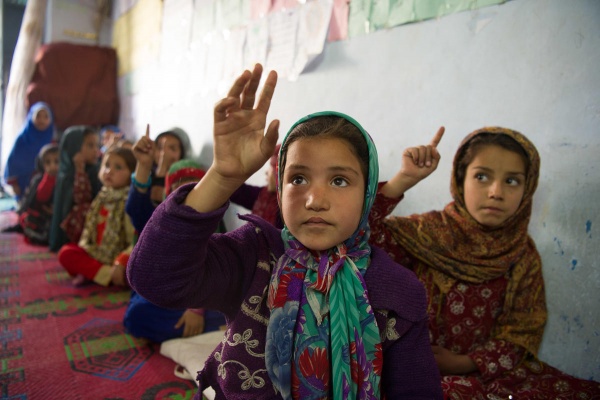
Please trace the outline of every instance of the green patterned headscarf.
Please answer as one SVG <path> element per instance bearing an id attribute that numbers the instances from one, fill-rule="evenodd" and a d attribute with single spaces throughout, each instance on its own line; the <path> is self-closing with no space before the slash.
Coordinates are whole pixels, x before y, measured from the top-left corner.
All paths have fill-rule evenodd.
<path id="1" fill-rule="evenodd" d="M 282 179 L 282 153 L 287 150 L 286 141 L 297 126 L 314 118 L 325 117 L 337 117 L 345 119 L 358 128 L 367 143 L 369 154 L 369 169 L 362 215 L 358 227 L 351 237 L 331 249 L 318 252 L 310 250 L 297 240 L 284 225 L 281 235 L 286 252 L 281 256 L 273 273 L 269 289 L 268 302 L 271 312 L 267 333 L 266 352 L 266 364 L 269 375 L 276 389 L 284 399 L 301 398 L 332 398 L 336 399 L 379 398 L 381 374 L 383 359 L 380 337 L 373 310 L 370 304 L 364 277 L 370 262 L 370 256 L 368 216 L 376 193 L 378 180 L 378 159 L 376 149 L 368 133 L 353 119 L 346 115 L 335 112 L 323 112 L 309 115 L 294 124 L 284 139 L 279 157 L 278 180 Z"/>

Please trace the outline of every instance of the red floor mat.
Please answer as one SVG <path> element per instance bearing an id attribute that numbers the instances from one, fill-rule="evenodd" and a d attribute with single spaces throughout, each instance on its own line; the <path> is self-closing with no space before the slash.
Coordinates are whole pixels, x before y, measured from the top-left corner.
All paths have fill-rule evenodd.
<path id="1" fill-rule="evenodd" d="M 190 399 L 197 390 L 193 382 L 179 379 L 172 374 L 175 366 L 173 361 L 159 354 L 159 347 L 126 334 L 122 324 L 122 319 L 130 294 L 127 290 L 101 287 L 93 284 L 78 288 L 73 287 L 68 276 L 56 261 L 56 256 L 45 247 L 28 245 L 19 233 L 0 233 L 0 334 L 2 346 L 0 354 L 0 399 Z M 9 225 L 15 221 L 14 213 L 1 213 L 0 227 Z"/>

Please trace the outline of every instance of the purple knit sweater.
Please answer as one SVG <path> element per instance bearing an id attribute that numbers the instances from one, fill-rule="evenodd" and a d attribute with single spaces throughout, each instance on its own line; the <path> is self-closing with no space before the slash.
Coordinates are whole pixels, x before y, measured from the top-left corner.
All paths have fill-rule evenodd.
<path id="1" fill-rule="evenodd" d="M 131 255 L 128 266 L 128 278 L 133 289 L 150 301 L 162 307 L 173 308 L 207 308 L 221 311 L 227 317 L 228 327 L 223 340 L 211 355 L 198 375 L 200 389 L 195 398 L 199 400 L 201 391 L 209 386 L 216 390 L 216 399 L 282 399 L 275 391 L 267 373 L 265 361 L 265 341 L 270 312 L 266 304 L 271 271 L 284 250 L 279 230 L 263 220 L 251 215 L 239 217 L 248 222 L 237 230 L 223 234 L 213 234 L 228 205 L 209 213 L 199 213 L 182 203 L 194 184 L 189 184 L 180 188 L 159 205 L 144 229 Z M 425 290 L 413 273 L 394 262 L 380 249 L 373 247 L 370 266 L 364 277 L 381 335 L 384 359 L 382 382 L 382 393 L 389 399 L 442 399 L 441 380 L 431 349 L 428 332 Z"/>

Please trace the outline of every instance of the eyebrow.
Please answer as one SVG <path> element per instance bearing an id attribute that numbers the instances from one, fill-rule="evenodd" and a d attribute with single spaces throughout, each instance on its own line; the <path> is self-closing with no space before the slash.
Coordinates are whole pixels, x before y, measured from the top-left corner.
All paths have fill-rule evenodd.
<path id="1" fill-rule="evenodd" d="M 494 171 L 490 168 L 483 166 L 474 166 L 473 169 L 480 170 L 482 170 L 486 172 L 492 172 Z M 511 175 L 519 175 L 526 176 L 526 174 L 525 172 L 515 171 L 508 171 L 507 173 Z"/>
<path id="2" fill-rule="evenodd" d="M 359 172 L 353 168 L 348 166 L 333 166 L 328 168 L 328 171 L 334 172 L 345 173 L 350 173 L 355 175 L 360 176 Z M 310 167 L 305 165 L 299 164 L 291 164 L 288 166 L 286 166 L 286 170 L 292 170 L 296 172 L 307 171 L 311 169 Z"/>

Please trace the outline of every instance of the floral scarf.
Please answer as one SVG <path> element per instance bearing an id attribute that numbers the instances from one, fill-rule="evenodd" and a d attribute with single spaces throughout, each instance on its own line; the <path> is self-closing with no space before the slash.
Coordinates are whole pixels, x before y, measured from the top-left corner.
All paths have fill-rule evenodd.
<path id="1" fill-rule="evenodd" d="M 335 247 L 317 254 L 304 246 L 284 227 L 281 234 L 286 252 L 279 259 L 271 280 L 268 296 L 268 304 L 271 311 L 267 332 L 266 353 L 266 363 L 269 376 L 284 399 L 299 398 L 331 398 L 338 399 L 379 398 L 381 371 L 383 360 L 380 338 L 373 311 L 369 301 L 364 275 L 369 265 L 370 257 L 368 215 L 376 193 L 378 177 L 378 160 L 375 146 L 368 134 L 356 121 L 346 115 L 334 112 L 310 114 L 293 125 L 288 134 L 298 125 L 312 118 L 323 116 L 338 116 L 346 119 L 359 128 L 368 144 L 370 164 L 362 216 L 358 228 L 350 238 Z M 278 179 L 281 180 L 281 153 L 279 158 Z"/>
<path id="2" fill-rule="evenodd" d="M 454 158 L 451 191 L 454 201 L 448 204 L 442 212 L 436 211 L 405 217 L 393 217 L 386 219 L 385 224 L 396 242 L 421 262 L 415 272 L 425 268 L 442 292 L 447 293 L 458 280 L 477 284 L 503 276 L 508 276 L 508 284 L 502 312 L 497 321 L 494 336 L 522 346 L 535 356 L 540 345 L 546 318 L 545 298 L 540 256 L 528 232 L 528 224 L 531 216 L 533 195 L 537 186 L 540 166 L 540 158 L 534 145 L 522 133 L 499 127 L 486 127 L 473 132 L 463 140 Z M 497 228 L 486 228 L 472 218 L 466 208 L 462 191 L 457 182 L 456 173 L 461 149 L 472 139 L 481 133 L 504 134 L 516 140 L 524 150 L 529 160 L 525 189 L 522 201 L 514 215 Z"/>
<path id="3" fill-rule="evenodd" d="M 125 205 L 129 190 L 129 185 L 119 189 L 114 189 L 103 186 L 101 190 L 92 202 L 86 218 L 84 229 L 79 244 L 83 248 L 87 251 L 89 255 L 104 264 L 112 265 L 117 254 L 130 244 L 125 237 L 126 224 L 129 217 L 125 212 Z M 106 218 L 104 231 L 101 239 L 101 243 L 97 245 L 97 236 L 98 232 L 97 227 L 103 217 L 102 213 L 102 209 L 108 210 L 108 215 Z"/>

